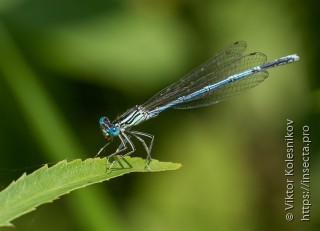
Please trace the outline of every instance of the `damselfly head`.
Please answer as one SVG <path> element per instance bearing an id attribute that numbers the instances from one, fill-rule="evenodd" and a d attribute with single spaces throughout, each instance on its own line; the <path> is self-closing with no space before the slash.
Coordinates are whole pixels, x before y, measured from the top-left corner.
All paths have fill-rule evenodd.
<path id="1" fill-rule="evenodd" d="M 105 117 L 101 117 L 99 121 L 100 127 L 103 134 L 107 139 L 110 139 L 116 136 L 120 133 L 120 129 L 118 124 L 114 124 L 110 123 L 109 119 Z"/>
<path id="2" fill-rule="evenodd" d="M 107 139 L 110 139 L 111 137 L 109 133 L 109 130 L 111 126 L 111 124 L 108 118 L 106 117 L 101 117 L 99 121 L 100 127 L 103 134 Z"/>

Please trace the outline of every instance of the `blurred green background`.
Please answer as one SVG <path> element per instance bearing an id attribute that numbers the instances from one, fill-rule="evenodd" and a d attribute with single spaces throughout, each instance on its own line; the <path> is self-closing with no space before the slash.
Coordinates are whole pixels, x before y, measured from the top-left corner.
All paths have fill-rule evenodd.
<path id="1" fill-rule="evenodd" d="M 318 183 L 320 178 L 319 144 L 320 86 L 318 75 L 319 34 L 320 16 L 316 1 L 239 0 L 211 1 L 181 0 L 165 1 L 55 0 L 0 0 L 0 190 L 24 172 L 31 172 L 45 163 L 53 163 L 63 159 L 86 158 L 93 157 L 106 142 L 99 129 L 98 121 L 101 116 L 107 116 L 112 120 L 132 106 L 143 103 L 158 91 L 172 83 L 234 41 L 245 39 L 248 43 L 248 52 L 259 51 L 267 53 L 269 60 L 297 52 L 302 57 L 300 62 L 270 70 L 270 77 L 262 84 L 246 93 L 214 106 L 192 110 L 168 110 L 156 118 L 140 125 L 135 129 L 156 135 L 152 157 L 165 161 L 182 162 L 183 168 L 179 171 L 163 173 L 127 175 L 102 184 L 79 190 L 14 221 L 15 230 L 77 230 L 82 231 L 95 230 L 185 230 L 320 230 L 320 187 Z M 290 223 L 285 220 L 284 202 L 286 187 L 284 174 L 286 153 L 285 137 L 287 118 L 295 121 L 295 220 Z M 302 132 L 303 125 L 310 125 L 312 142 L 311 157 L 311 222 L 301 222 L 301 192 L 300 188 Z M 137 144 L 138 150 L 134 155 L 145 157 L 144 149 Z"/>

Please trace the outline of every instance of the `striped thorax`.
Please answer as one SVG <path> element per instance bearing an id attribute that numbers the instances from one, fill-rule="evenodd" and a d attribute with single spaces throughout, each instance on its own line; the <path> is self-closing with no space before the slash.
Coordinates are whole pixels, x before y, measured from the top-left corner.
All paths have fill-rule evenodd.
<path id="1" fill-rule="evenodd" d="M 129 110 L 118 118 L 112 123 L 110 121 L 107 117 L 101 117 L 100 120 L 100 126 L 103 134 L 106 138 L 110 139 L 110 138 L 118 136 L 120 132 L 123 132 L 130 128 L 139 124 L 144 121 L 149 119 L 150 118 L 149 114 L 145 111 L 143 107 L 137 105 Z"/>

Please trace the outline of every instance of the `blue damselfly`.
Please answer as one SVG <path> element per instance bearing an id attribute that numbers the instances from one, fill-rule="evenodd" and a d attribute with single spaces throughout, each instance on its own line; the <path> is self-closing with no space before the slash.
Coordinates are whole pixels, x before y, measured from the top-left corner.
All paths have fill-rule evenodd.
<path id="1" fill-rule="evenodd" d="M 299 60 L 299 56 L 295 54 L 286 56 L 267 63 L 267 57 L 263 53 L 257 52 L 251 53 L 244 55 L 243 53 L 246 47 L 246 42 L 238 40 L 209 60 L 192 71 L 176 82 L 156 94 L 144 104 L 135 106 L 129 110 L 112 122 L 106 117 L 100 118 L 100 125 L 103 135 L 108 139 L 108 143 L 99 150 L 98 155 L 111 143 L 114 137 L 119 137 L 121 143 L 114 153 L 108 156 L 108 162 L 113 155 L 122 154 L 122 157 L 129 155 L 135 151 L 135 146 L 131 139 L 134 138 L 142 143 L 147 153 L 147 160 L 151 160 L 151 151 L 154 139 L 153 135 L 142 132 L 131 130 L 132 127 L 137 125 L 156 116 L 161 112 L 169 108 L 182 109 L 190 109 L 214 104 L 245 91 L 263 82 L 268 76 L 267 69 L 282 65 L 285 65 Z M 145 138 L 150 139 L 149 145 L 145 142 Z M 126 153 L 122 152 L 129 149 Z M 111 166 L 115 163 L 116 159 Z"/>

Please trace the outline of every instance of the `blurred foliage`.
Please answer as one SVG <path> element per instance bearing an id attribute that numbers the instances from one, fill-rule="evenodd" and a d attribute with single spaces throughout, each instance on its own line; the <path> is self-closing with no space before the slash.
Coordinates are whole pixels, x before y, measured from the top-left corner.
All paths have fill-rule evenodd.
<path id="1" fill-rule="evenodd" d="M 0 189 L 25 171 L 30 172 L 41 164 L 66 159 L 93 157 L 103 145 L 105 141 L 99 130 L 98 121 L 101 116 L 107 116 L 112 119 L 134 105 L 142 103 L 159 90 L 173 82 L 235 40 L 243 39 L 248 42 L 248 51 L 262 51 L 271 59 L 297 52 L 301 57 L 301 62 L 270 70 L 270 77 L 262 84 L 249 92 L 218 105 L 189 111 L 169 110 L 155 119 L 139 125 L 139 130 L 154 134 L 156 138 L 152 157 L 165 161 L 183 162 L 183 167 L 180 171 L 147 176 L 143 175 L 127 176 L 110 183 L 81 190 L 51 205 L 47 205 L 15 222 L 15 230 L 185 230 L 318 230 L 320 226 L 319 211 L 319 199 L 320 185 L 315 183 L 320 176 L 319 146 L 320 82 L 317 76 L 318 55 L 320 48 L 318 41 L 320 18 L 316 1 L 239 0 L 211 1 L 180 0 L 166 1 L 55 0 L 1 0 L 0 5 L 0 128 Z M 284 173 L 286 148 L 285 138 L 287 117 L 295 121 L 296 156 L 295 222 L 285 222 L 284 200 L 286 187 Z M 311 193 L 312 199 L 311 222 L 301 223 L 301 196 L 298 183 L 301 176 L 301 162 L 300 155 L 302 128 L 305 124 L 310 125 L 312 142 L 311 161 Z M 134 154 L 144 156 L 143 148 L 138 145 L 138 151 Z"/>

